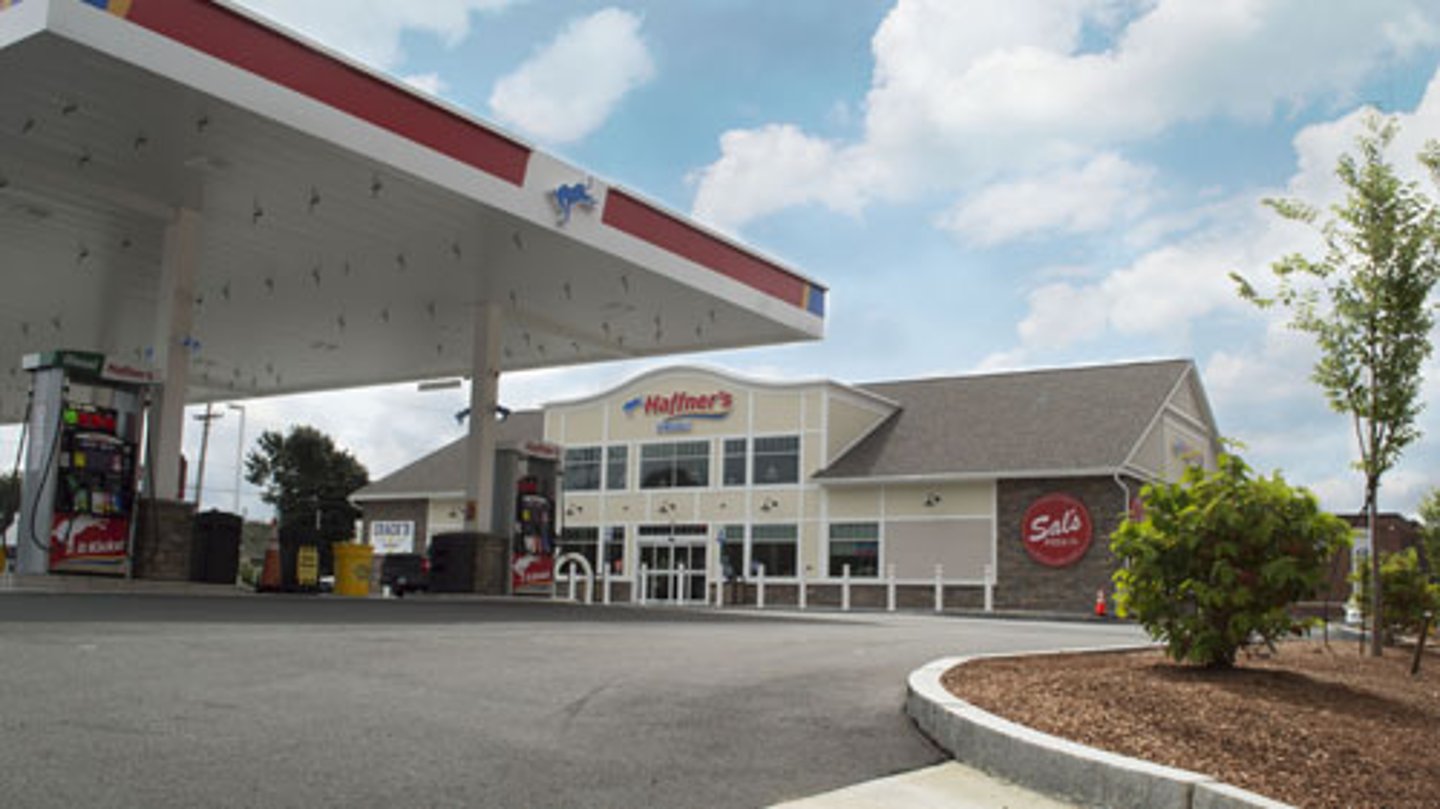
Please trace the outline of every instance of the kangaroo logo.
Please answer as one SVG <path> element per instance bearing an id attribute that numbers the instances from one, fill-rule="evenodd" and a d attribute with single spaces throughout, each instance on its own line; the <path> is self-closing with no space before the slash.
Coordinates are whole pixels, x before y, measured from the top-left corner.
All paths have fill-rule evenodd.
<path id="1" fill-rule="evenodd" d="M 549 193 L 549 197 L 557 215 L 557 225 L 563 227 L 569 222 L 573 210 L 577 207 L 590 211 L 598 203 L 591 191 L 593 184 L 593 179 L 587 179 L 585 183 L 562 184 Z"/>

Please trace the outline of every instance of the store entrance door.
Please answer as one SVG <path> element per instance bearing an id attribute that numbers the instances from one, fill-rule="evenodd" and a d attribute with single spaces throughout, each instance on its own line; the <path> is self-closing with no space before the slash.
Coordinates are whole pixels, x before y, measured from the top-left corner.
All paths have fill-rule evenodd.
<path id="1" fill-rule="evenodd" d="M 685 603 L 705 602 L 707 590 L 706 526 L 677 526 L 666 526 L 641 526 L 639 544 L 640 562 L 647 570 L 646 595 L 648 602 Z"/>

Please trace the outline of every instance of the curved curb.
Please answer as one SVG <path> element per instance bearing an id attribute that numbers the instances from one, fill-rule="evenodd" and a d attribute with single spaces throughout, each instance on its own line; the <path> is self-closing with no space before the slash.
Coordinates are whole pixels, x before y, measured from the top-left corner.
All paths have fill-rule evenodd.
<path id="1" fill-rule="evenodd" d="M 906 711 L 925 734 L 956 759 L 1027 788 L 1085 805 L 1126 809 L 1290 809 L 1294 807 L 1218 781 L 1208 776 L 1111 753 L 1034 730 L 991 714 L 951 694 L 940 682 L 945 672 L 962 663 L 986 658 L 1027 656 L 1033 653 L 979 655 L 937 659 L 909 674 Z M 1076 653 L 1114 652 L 1118 649 L 1093 649 Z"/>

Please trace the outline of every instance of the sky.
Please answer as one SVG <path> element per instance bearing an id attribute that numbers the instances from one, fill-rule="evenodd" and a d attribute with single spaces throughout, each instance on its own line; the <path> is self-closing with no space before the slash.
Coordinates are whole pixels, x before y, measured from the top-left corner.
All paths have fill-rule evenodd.
<path id="1" fill-rule="evenodd" d="M 1317 355 L 1309 338 L 1287 328 L 1285 311 L 1261 311 L 1237 297 L 1230 272 L 1268 284 L 1270 263 L 1289 253 L 1319 254 L 1314 233 L 1282 220 L 1260 201 L 1295 196 L 1324 207 L 1343 198 L 1333 168 L 1373 109 L 1395 117 L 1402 128 L 1390 154 L 1400 173 L 1440 197 L 1414 157 L 1427 137 L 1440 137 L 1440 7 L 1432 0 L 962 0 L 430 0 L 415 4 L 382 0 L 239 0 L 240 4 L 455 105 L 591 172 L 695 218 L 819 280 L 830 288 L 827 337 L 815 343 L 505 375 L 500 400 L 514 409 L 595 393 L 651 367 L 694 361 L 765 379 L 829 378 L 848 383 L 1173 357 L 1196 361 L 1223 436 L 1238 441 L 1252 467 L 1313 489 L 1330 510 L 1356 511 L 1364 500 L 1352 429 L 1307 378 Z M 467 404 L 464 391 L 422 393 L 405 385 L 244 402 L 247 449 L 261 430 L 309 423 L 331 434 L 378 478 L 464 434 L 453 415 Z M 1440 482 L 1440 407 L 1421 415 L 1423 436 L 1385 480 L 1381 509 L 1413 513 L 1417 499 Z M 240 411 L 228 410 L 211 431 L 204 502 L 229 508 L 233 500 Z M 1440 359 L 1431 358 L 1423 396 L 1429 403 L 1440 393 Z M 247 484 L 240 503 L 252 516 L 264 510 Z M 194 421 L 186 437 L 193 470 L 201 431 Z"/>

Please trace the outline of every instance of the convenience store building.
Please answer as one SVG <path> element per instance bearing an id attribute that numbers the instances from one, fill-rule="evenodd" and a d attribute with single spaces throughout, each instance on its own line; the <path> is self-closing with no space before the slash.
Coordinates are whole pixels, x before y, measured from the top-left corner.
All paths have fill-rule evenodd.
<path id="1" fill-rule="evenodd" d="M 1197 370 L 1187 359 L 850 385 L 834 381 L 776 382 L 740 377 L 720 370 L 682 366 L 651 371 L 591 397 L 549 404 L 539 413 L 520 414 L 515 427 L 562 453 L 563 485 L 556 511 L 559 551 L 583 555 L 618 600 L 633 600 L 635 582 L 644 570 L 647 600 L 696 601 L 724 585 L 726 601 L 752 603 L 762 575 L 768 604 L 798 604 L 802 585 L 808 605 L 839 605 L 846 576 L 853 606 L 883 606 L 892 575 L 900 606 L 931 605 L 938 574 L 947 607 L 980 607 L 988 577 L 997 609 L 1088 611 L 1099 589 L 1109 592 L 1114 563 L 1106 541 L 1146 481 L 1177 478 L 1188 463 L 1214 466 L 1219 436 Z M 418 551 L 460 508 L 453 449 L 446 448 L 356 493 L 367 518 L 415 520 Z"/>

